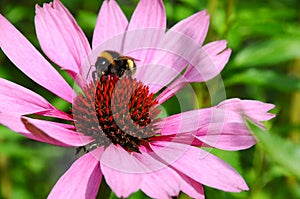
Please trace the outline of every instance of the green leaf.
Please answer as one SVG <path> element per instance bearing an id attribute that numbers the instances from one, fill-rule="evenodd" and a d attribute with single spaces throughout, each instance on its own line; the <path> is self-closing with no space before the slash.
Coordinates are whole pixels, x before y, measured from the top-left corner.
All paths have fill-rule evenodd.
<path id="1" fill-rule="evenodd" d="M 152 199 L 146 195 L 140 190 L 132 194 L 127 198 L 129 199 Z M 112 192 L 109 199 L 118 199 L 118 197 Z M 101 199 L 105 197 L 100 197 Z"/>
<path id="2" fill-rule="evenodd" d="M 77 21 L 79 25 L 84 31 L 89 32 L 93 32 L 96 22 L 97 18 L 97 14 L 95 13 L 88 12 L 83 10 L 80 10 L 78 14 Z"/>
<path id="3" fill-rule="evenodd" d="M 112 193 L 111 189 L 107 184 L 104 178 L 102 178 L 102 179 L 98 193 L 97 199 L 106 199 L 111 198 L 109 199 L 113 198 L 111 197 Z"/>
<path id="4" fill-rule="evenodd" d="M 209 151 L 209 152 L 215 155 L 220 158 L 226 162 L 236 170 L 240 173 L 244 172 L 243 171 L 243 170 L 240 163 L 240 153 L 237 151 L 226 151 L 215 148 L 214 148 Z"/>
<path id="5" fill-rule="evenodd" d="M 140 190 L 132 194 L 127 198 L 129 199 L 152 199 L 146 195 Z"/>
<path id="6" fill-rule="evenodd" d="M 268 70 L 264 70 L 251 69 L 244 71 L 245 72 L 238 73 L 229 78 L 224 80 L 226 86 L 229 86 L 237 84 L 244 84 L 260 86 L 272 88 L 283 92 L 288 92 L 300 90 L 300 79 L 296 78 L 296 77 L 280 74 L 274 71 Z"/>
<path id="7" fill-rule="evenodd" d="M 300 180 L 300 172 L 299 168 L 300 162 L 300 147 L 287 140 L 284 139 L 274 134 L 270 134 L 270 133 L 264 131 L 251 123 L 248 123 L 254 134 L 257 138 L 262 146 L 264 150 L 270 159 L 279 165 L 288 172 Z"/>
<path id="8" fill-rule="evenodd" d="M 239 68 L 246 67 L 269 66 L 274 65 L 294 59 L 300 57 L 300 53 L 299 49 L 300 43 L 300 38 L 294 37 L 296 38 L 276 38 L 269 40 L 252 44 L 241 50 L 239 52 L 235 57 L 232 63 L 234 67 Z"/>
<path id="9" fill-rule="evenodd" d="M 27 15 L 32 15 L 32 13 L 30 9 L 31 8 L 27 8 L 23 6 L 15 6 L 13 7 L 9 10 L 9 11 L 6 16 L 12 23 L 16 23 L 27 17 L 29 16 Z"/>

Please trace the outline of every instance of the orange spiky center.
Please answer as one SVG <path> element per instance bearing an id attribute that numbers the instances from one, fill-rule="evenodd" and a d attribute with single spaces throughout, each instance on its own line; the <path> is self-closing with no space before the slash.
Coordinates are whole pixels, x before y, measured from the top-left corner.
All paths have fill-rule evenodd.
<path id="1" fill-rule="evenodd" d="M 155 118 L 159 112 L 158 110 L 154 108 L 158 101 L 154 99 L 154 94 L 150 93 L 148 87 L 129 76 L 121 78 L 114 75 L 110 75 L 108 76 L 103 76 L 90 84 L 84 88 L 82 93 L 75 99 L 73 106 L 74 121 L 78 131 L 93 138 L 93 142 L 89 144 L 89 148 L 101 146 L 106 146 L 111 143 L 123 147 L 125 150 L 139 152 L 139 146 L 147 144 L 149 138 L 155 135 L 157 130 L 155 126 Z"/>

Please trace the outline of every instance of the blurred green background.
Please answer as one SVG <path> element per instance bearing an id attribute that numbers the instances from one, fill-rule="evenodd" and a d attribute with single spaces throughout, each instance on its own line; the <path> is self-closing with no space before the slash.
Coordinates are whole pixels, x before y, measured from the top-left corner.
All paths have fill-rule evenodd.
<path id="1" fill-rule="evenodd" d="M 249 192 L 235 193 L 229 193 L 205 187 L 206 199 L 281 199 L 286 198 L 295 199 L 300 198 L 300 78 L 300 0 L 253 0 L 249 1 L 219 0 L 165 0 L 165 5 L 167 13 L 169 27 L 200 10 L 207 9 L 211 16 L 211 23 L 206 42 L 223 39 L 228 40 L 228 45 L 233 51 L 229 62 L 221 74 L 225 85 L 227 98 L 238 97 L 244 99 L 255 99 L 275 104 L 276 108 L 272 112 L 277 114 L 276 118 L 266 123 L 269 132 L 265 134 L 253 126 L 254 132 L 260 142 L 256 146 L 244 151 L 234 152 L 226 152 L 214 149 L 213 152 L 234 167 L 245 179 L 250 188 Z M 4 127 L 0 126 L 0 198 L 7 199 L 28 199 L 45 198 L 57 180 L 76 158 L 74 149 L 66 149 L 32 141 L 12 132 Z M 0 12 L 14 24 L 36 47 L 40 49 L 35 33 L 34 24 L 35 3 L 41 5 L 45 1 L 5 0 L 0 0 Z M 10 80 L 31 89 L 43 96 L 60 109 L 68 111 L 69 105 L 34 83 L 17 69 L 0 50 L 0 77 Z M 63 4 L 70 10 L 87 36 L 91 40 L 92 34 L 98 11 L 102 1 L 96 0 L 83 1 L 79 0 L 62 0 Z M 200 107 L 210 106 L 209 95 L 205 84 L 194 84 L 193 88 L 199 94 L 196 100 Z M 131 1 L 119 0 L 118 2 L 129 19 L 138 1 Z M 165 105 L 168 114 L 173 114 L 177 110 L 171 110 L 172 100 Z M 137 192 L 130 197 L 131 199 L 138 198 L 148 198 L 141 192 Z M 188 198 L 185 194 L 180 194 L 180 199 Z M 65 73 L 60 72 L 69 80 Z M 116 198 L 112 193 L 110 198 Z"/>

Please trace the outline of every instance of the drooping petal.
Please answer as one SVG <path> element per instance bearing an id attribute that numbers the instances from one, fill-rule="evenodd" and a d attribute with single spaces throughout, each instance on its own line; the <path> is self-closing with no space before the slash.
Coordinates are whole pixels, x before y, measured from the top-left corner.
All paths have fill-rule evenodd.
<path id="1" fill-rule="evenodd" d="M 51 142 L 51 140 L 56 140 L 65 143 L 66 145 L 73 146 L 83 146 L 88 144 L 93 140 L 89 137 L 81 134 L 73 130 L 67 129 L 60 125 L 58 125 L 54 122 L 49 122 L 49 121 L 26 118 L 22 117 L 24 118 L 21 119 L 25 126 L 28 131 L 32 134 L 43 139 L 47 142 L 48 138 Z"/>
<path id="2" fill-rule="evenodd" d="M 16 116 L 16 114 L 4 113 L 0 112 L 0 124 L 1 124 L 7 127 L 13 131 L 18 133 L 28 138 L 39 141 L 44 142 L 46 142 L 46 140 L 40 138 L 30 133 L 26 128 L 22 121 L 21 122 L 22 117 L 20 116 Z M 51 142 L 51 144 L 55 144 L 64 146 L 65 145 L 58 141 L 53 141 L 55 142 Z"/>
<path id="3" fill-rule="evenodd" d="M 211 154 L 200 149 L 201 148 L 190 147 L 183 156 L 172 165 L 179 170 L 192 178 L 197 181 L 208 186 L 216 188 L 222 190 L 226 191 L 239 192 L 243 190 L 248 190 L 248 187 L 244 180 L 235 170 L 222 160 Z"/>
<path id="4" fill-rule="evenodd" d="M 143 176 L 143 181 L 141 186 L 141 190 L 149 196 L 153 198 L 170 198 L 173 196 L 178 196 L 180 190 L 191 196 L 189 197 L 200 199 L 204 199 L 204 191 L 202 185 L 184 174 L 172 166 L 173 161 L 167 162 L 164 163 L 168 163 L 163 168 L 142 174 Z M 160 158 L 164 158 L 154 153 L 151 156 L 159 161 Z M 170 147 L 173 152 L 174 148 Z M 168 157 L 167 160 L 171 160 Z M 163 159 L 160 160 L 164 161 Z M 174 152 L 177 153 L 179 152 Z"/>
<path id="5" fill-rule="evenodd" d="M 189 111 L 174 115 L 168 117 L 159 121 L 158 125 L 161 129 L 162 135 L 177 134 L 179 133 L 190 132 L 194 131 L 200 128 L 204 125 L 214 123 L 223 123 L 227 121 L 226 119 L 230 119 L 233 121 L 240 121 L 238 115 L 234 118 L 227 118 L 226 112 L 222 109 L 217 109 L 216 107 L 212 107 L 210 108 L 206 108 L 195 110 Z"/>
<path id="6" fill-rule="evenodd" d="M 122 148 L 114 145 L 110 145 L 105 151 L 102 157 L 101 162 L 101 168 L 108 184 L 116 194 L 119 197 L 128 197 L 131 193 L 135 192 L 139 189 L 141 189 L 147 194 L 152 197 L 165 198 L 169 198 L 179 193 L 180 183 L 180 179 L 178 175 L 173 171 L 166 168 L 167 166 L 157 160 L 147 153 L 142 154 L 134 153 L 130 154 Z M 174 179 L 174 181 L 167 183 L 162 187 L 161 183 L 167 176 L 172 179 Z M 162 174 L 160 176 L 156 174 Z M 117 178 L 119 180 L 114 180 Z"/>
<path id="7" fill-rule="evenodd" d="M 114 37 L 119 35 L 123 37 L 128 25 L 128 21 L 126 17 L 118 5 L 115 1 L 116 0 L 105 0 L 103 3 L 99 12 L 97 21 L 96 26 L 94 30 L 92 45 L 94 49 L 110 40 Z M 114 50 L 112 49 L 107 49 L 110 50 Z M 119 48 L 120 50 L 120 45 Z"/>
<path id="8" fill-rule="evenodd" d="M 61 67 L 62 69 L 70 71 L 75 75 L 79 73 L 81 65 L 84 63 L 87 57 L 91 50 L 90 49 L 89 43 L 86 37 L 81 29 L 78 25 L 73 17 L 67 9 L 63 5 L 59 0 L 54 0 L 54 3 L 44 4 L 42 9 L 36 5 L 36 10 L 35 23 L 37 36 L 39 40 L 41 46 L 43 50 L 50 59 Z"/>
<path id="9" fill-rule="evenodd" d="M 245 117 L 248 118 L 255 123 L 261 125 L 261 121 L 270 119 L 275 116 L 267 112 L 275 106 L 257 101 L 233 99 L 234 100 L 227 100 L 214 107 L 190 111 L 168 117 L 160 121 L 158 125 L 161 129 L 161 135 L 173 135 L 172 139 L 176 142 L 180 141 L 181 142 L 187 144 L 197 145 L 197 141 L 193 138 L 198 139 L 200 145 L 204 143 L 210 146 L 226 150 L 238 150 L 248 148 L 255 144 L 256 142 L 245 122 Z M 248 109 L 248 105 L 252 105 L 253 109 Z"/>
<path id="10" fill-rule="evenodd" d="M 202 184 L 198 182 L 187 176 L 184 179 L 184 183 L 182 183 L 181 188 L 182 191 L 192 198 L 199 199 L 203 199 L 205 198 L 204 194 L 204 190 Z"/>
<path id="11" fill-rule="evenodd" d="M 131 194 L 135 192 L 139 189 L 140 185 L 140 182 L 141 178 L 137 175 L 136 175 L 129 173 L 129 174 L 124 172 L 113 169 L 110 168 L 105 166 L 101 166 L 101 168 L 105 177 L 107 183 L 118 197 L 124 197 L 126 198 Z"/>
<path id="12" fill-rule="evenodd" d="M 195 181 L 205 185 L 226 191 L 239 192 L 243 190 L 248 190 L 248 187 L 243 179 L 235 170 L 222 160 L 213 155 L 208 152 L 196 147 L 190 146 L 186 147 L 179 143 L 172 143 L 169 148 L 170 143 L 160 142 L 156 142 L 156 146 L 157 145 L 165 146 L 160 149 L 158 153 L 160 157 L 167 157 L 169 153 L 174 154 L 180 154 L 180 156 L 176 155 L 176 159 L 171 164 L 173 168 L 195 180 Z M 167 162 L 171 162 L 168 159 Z M 184 151 L 181 149 L 185 149 Z"/>
<path id="13" fill-rule="evenodd" d="M 156 198 L 167 199 L 172 197 L 173 196 L 178 196 L 183 181 L 177 173 L 169 167 L 165 166 L 164 168 L 151 172 L 143 174 L 143 181 L 141 185 L 141 190 L 145 193 L 152 198 Z"/>
<path id="14" fill-rule="evenodd" d="M 33 119 L 23 116 L 16 115 L 13 113 L 0 113 L 0 124 L 6 126 L 15 132 L 17 132 L 22 135 L 31 139 L 55 145 L 67 147 L 78 146 L 82 146 L 91 142 L 90 138 L 83 135 L 75 131 L 70 128 L 65 124 L 61 125 L 62 124 L 52 122 Z"/>
<path id="15" fill-rule="evenodd" d="M 21 86 L 7 80 L 0 78 L 0 97 L 1 101 L 0 108 L 1 112 L 12 113 L 19 115 L 34 114 L 38 114 L 46 116 L 51 116 L 62 119 L 71 120 L 71 116 L 57 109 L 44 99 L 44 98 L 37 94 Z"/>
<path id="16" fill-rule="evenodd" d="M 143 181 L 141 186 L 141 190 L 149 196 L 153 198 L 170 198 L 173 196 L 178 196 L 180 190 L 184 192 L 190 196 L 190 197 L 200 199 L 204 199 L 204 191 L 202 185 L 184 174 L 176 169 L 172 165 L 173 161 L 167 161 L 171 160 L 170 157 L 166 158 L 166 162 L 163 158 L 166 157 L 165 155 L 161 157 L 154 152 L 151 156 L 158 161 L 162 161 L 167 163 L 163 168 L 142 174 L 143 176 Z M 174 147 L 167 146 L 170 150 L 174 152 Z M 171 151 L 170 156 L 174 155 Z M 187 147 L 179 147 L 182 149 Z M 175 151 L 175 154 L 179 153 Z M 178 148 L 175 147 L 176 151 Z"/>
<path id="17" fill-rule="evenodd" d="M 71 88 L 66 82 L 60 75 L 50 64 L 20 32 L 11 24 L 0 14 L 0 46 L 3 51 L 14 64 L 23 72 L 29 77 L 36 82 L 53 93 L 69 102 L 73 102 L 72 101 L 73 92 Z"/>
<path id="18" fill-rule="evenodd" d="M 222 108 L 228 110 L 234 111 L 249 119 L 256 124 L 264 128 L 264 125 L 260 122 L 262 121 L 266 121 L 271 119 L 276 116 L 274 114 L 267 112 L 275 107 L 275 105 L 262 102 L 255 100 L 241 100 L 237 98 L 233 98 L 222 102 L 218 105 L 218 108 Z"/>
<path id="19" fill-rule="evenodd" d="M 199 146 L 204 146 L 218 148 L 224 150 L 241 150 L 249 148 L 256 144 L 256 140 L 245 123 L 233 122 L 224 122 L 224 124 L 218 123 L 213 123 L 209 125 L 205 125 L 193 133 L 196 139 L 192 143 L 192 145 Z"/>
<path id="20" fill-rule="evenodd" d="M 101 181 L 102 177 L 100 166 L 99 158 L 103 152 L 103 148 L 99 148 L 94 151 L 89 153 L 88 153 L 76 160 L 63 176 L 58 181 L 50 193 L 47 199 L 68 198 L 83 198 L 92 199 L 96 198 Z M 98 157 L 94 157 L 96 153 Z"/>
<path id="21" fill-rule="evenodd" d="M 101 167 L 107 182 L 118 197 L 127 197 L 132 193 L 140 189 L 149 196 L 153 198 L 168 198 L 178 195 L 181 188 L 185 186 L 187 182 L 174 170 L 167 164 L 160 162 L 160 157 L 153 152 L 140 154 L 141 153 L 132 153 L 130 154 L 121 148 L 111 145 L 106 150 L 101 159 Z M 116 177 L 119 180 L 115 180 Z M 166 159 L 173 158 L 170 157 Z"/>
<path id="22" fill-rule="evenodd" d="M 140 166 L 133 156 L 129 155 L 127 151 L 112 144 L 104 151 L 101 161 L 101 169 L 107 183 L 118 197 L 128 197 L 132 193 L 137 191 L 140 187 L 142 179 L 140 175 L 134 173 L 134 168 L 136 168 Z M 133 171 L 131 172 L 126 171 L 118 169 L 118 164 L 122 169 L 122 167 L 127 168 L 132 164 Z"/>

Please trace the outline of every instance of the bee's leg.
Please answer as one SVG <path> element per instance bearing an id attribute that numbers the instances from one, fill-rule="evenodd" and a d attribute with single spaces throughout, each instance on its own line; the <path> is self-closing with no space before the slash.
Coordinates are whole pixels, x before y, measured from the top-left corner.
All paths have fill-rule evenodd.
<path id="1" fill-rule="evenodd" d="M 98 75 L 97 71 L 93 71 L 92 74 L 93 81 L 96 86 L 97 83 Z"/>
<path id="2" fill-rule="evenodd" d="M 75 155 L 78 155 L 83 149 L 83 153 L 84 151 L 85 153 L 89 152 L 86 148 L 85 146 L 79 146 L 81 147 L 77 147 L 76 150 Z"/>

